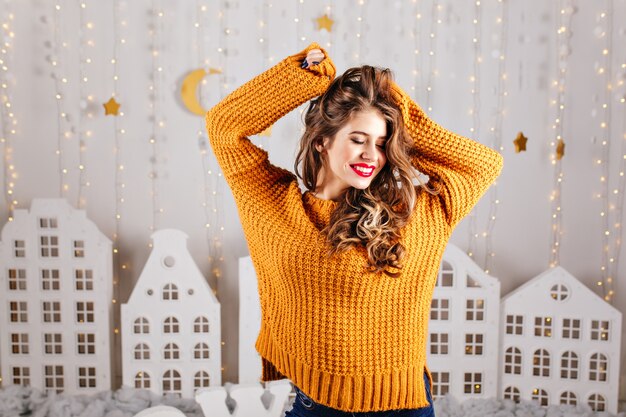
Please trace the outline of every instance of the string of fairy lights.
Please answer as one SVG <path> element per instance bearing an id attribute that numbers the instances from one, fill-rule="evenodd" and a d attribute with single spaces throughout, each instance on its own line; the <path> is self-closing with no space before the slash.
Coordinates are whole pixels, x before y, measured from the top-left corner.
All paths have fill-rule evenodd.
<path id="1" fill-rule="evenodd" d="M 601 149 L 600 156 L 596 161 L 601 170 L 600 183 L 600 191 L 597 196 L 601 200 L 602 206 L 602 210 L 600 214 L 602 222 L 602 238 L 601 279 L 598 283 L 606 300 L 609 294 L 607 289 L 611 284 L 611 277 L 608 276 L 609 244 L 610 227 L 609 224 L 609 173 L 608 169 L 609 163 L 611 141 L 609 140 L 610 132 L 610 94 L 608 90 L 611 79 L 611 67 L 609 57 L 609 52 L 612 45 L 612 24 L 610 15 L 607 16 L 607 10 L 602 10 L 597 19 L 602 28 L 602 32 L 597 35 L 604 40 L 604 45 L 602 50 L 603 64 L 597 69 L 597 73 L 600 77 L 604 86 L 601 115 L 601 120 L 599 125 L 601 133 L 600 138 Z M 611 8 L 612 1 L 606 1 L 607 9 Z"/>
<path id="2" fill-rule="evenodd" d="M 553 175 L 553 190 L 550 196 L 551 206 L 551 242 L 550 267 L 554 267 L 560 264 L 560 253 L 562 230 L 562 185 L 563 175 L 562 160 L 564 145 L 564 134 L 563 130 L 566 105 L 567 78 L 570 50 L 571 24 L 573 12 L 573 5 L 571 0 L 563 0 L 555 4 L 556 27 L 556 35 L 557 57 L 555 66 L 556 78 L 553 82 L 553 86 L 556 91 L 556 98 L 551 99 L 550 105 L 555 107 L 555 118 L 551 127 L 554 131 L 553 135 L 549 140 L 549 146 L 551 150 L 551 162 L 554 166 Z"/>
<path id="3" fill-rule="evenodd" d="M 429 54 L 426 87 L 426 95 L 425 106 L 428 113 L 431 113 L 433 109 L 432 104 L 433 85 L 435 79 L 438 75 L 437 64 L 437 57 L 435 52 L 437 44 L 437 37 L 438 27 L 442 22 L 440 15 L 440 11 L 442 10 L 442 6 L 439 2 L 439 0 L 433 0 L 431 11 L 431 20 L 430 22 L 431 26 L 429 35 L 428 56 Z"/>
<path id="4" fill-rule="evenodd" d="M 498 0 L 499 6 L 499 11 L 495 19 L 495 26 L 499 27 L 497 36 L 499 43 L 497 50 L 493 53 L 498 62 L 496 79 L 497 83 L 495 93 L 496 99 L 495 118 L 493 124 L 489 129 L 492 149 L 502 152 L 502 126 L 504 115 L 504 100 L 507 95 L 506 84 L 505 60 L 506 56 L 508 31 L 508 8 L 506 0 Z M 497 179 L 488 191 L 490 205 L 485 228 L 479 233 L 478 228 L 478 215 L 475 208 L 469 216 L 469 240 L 468 255 L 476 261 L 476 256 L 481 238 L 483 242 L 483 258 L 482 267 L 487 274 L 492 270 L 495 259 L 495 253 L 493 247 L 493 232 L 496 223 L 498 207 L 500 203 L 498 195 L 498 182 Z M 474 48 L 474 59 L 473 72 L 470 77 L 473 106 L 470 113 L 473 117 L 473 122 L 470 132 L 473 139 L 477 140 L 480 136 L 480 116 L 481 112 L 480 92 L 481 88 L 480 67 L 483 61 L 481 43 L 482 4 L 480 0 L 474 1 L 473 16 L 474 34 L 472 41 Z"/>
<path id="5" fill-rule="evenodd" d="M 66 161 L 65 152 L 65 145 L 73 136 L 70 122 L 71 118 L 65 109 L 67 107 L 65 91 L 69 90 L 68 81 L 65 71 L 61 66 L 66 60 L 62 58 L 66 53 L 68 47 L 68 43 L 64 38 L 61 30 L 62 14 L 62 4 L 56 3 L 53 9 L 53 51 L 49 58 L 49 61 L 52 67 L 52 76 L 55 86 L 55 94 L 57 114 L 57 148 L 56 153 L 58 157 L 59 183 L 60 188 L 59 193 L 60 197 L 67 198 L 69 193 L 70 187 L 68 181 L 69 168 Z"/>
<path id="6" fill-rule="evenodd" d="M 89 120 L 93 118 L 92 105 L 95 97 L 86 90 L 88 85 L 89 79 L 88 75 L 93 61 L 87 51 L 94 47 L 94 40 L 89 36 L 94 27 L 94 22 L 87 20 L 87 10 L 90 3 L 89 0 L 84 0 L 80 3 L 79 12 L 79 37 L 78 41 L 79 45 L 78 51 L 79 65 L 79 90 L 80 108 L 77 114 L 77 120 L 76 124 L 78 151 L 78 169 L 77 208 L 84 208 L 86 202 L 84 194 L 85 190 L 90 184 L 86 177 L 85 154 L 87 146 L 87 141 L 93 136 L 93 132 L 86 126 Z M 87 115 L 87 120 L 83 117 Z"/>
<path id="7" fill-rule="evenodd" d="M 307 37 L 303 34 L 302 34 L 300 30 L 302 26 L 301 24 L 302 20 L 302 11 L 304 0 L 296 0 L 296 9 L 295 13 L 296 15 L 294 19 L 295 26 L 296 40 L 296 49 L 298 50 L 302 49 L 303 45 L 307 40 Z"/>
<path id="8" fill-rule="evenodd" d="M 495 20 L 495 24 L 499 29 L 498 33 L 499 43 L 496 52 L 498 63 L 497 74 L 495 118 L 493 126 L 489 129 L 491 134 L 491 148 L 503 152 L 502 140 L 503 134 L 502 126 L 505 113 L 504 106 L 505 99 L 508 95 L 506 87 L 507 76 L 506 69 L 506 58 L 508 51 L 508 4 L 509 0 L 498 0 L 499 6 L 499 12 Z M 498 194 L 498 181 L 497 179 L 488 191 L 490 204 L 485 232 L 485 245 L 483 266 L 486 273 L 492 270 L 495 256 L 493 245 L 493 232 L 495 227 L 500 200 Z"/>
<path id="9" fill-rule="evenodd" d="M 618 191 L 615 206 L 615 217 L 620 223 L 623 218 L 623 209 L 624 201 L 623 197 L 626 193 L 626 179 L 624 174 L 626 170 L 626 92 L 618 100 L 622 107 L 621 112 L 623 115 L 622 120 L 620 148 L 619 156 L 621 154 L 620 162 L 618 186 Z M 607 275 L 610 277 L 618 277 L 622 238 L 621 230 L 620 226 L 616 226 L 617 231 L 613 248 L 613 252 L 614 261 L 610 262 Z M 621 65 L 621 74 L 616 84 L 618 87 L 623 88 L 626 77 L 626 58 Z M 609 284 L 609 290 L 605 297 L 608 302 L 612 302 L 615 294 L 613 279 Z"/>
<path id="10" fill-rule="evenodd" d="M 470 91 L 472 98 L 472 106 L 469 110 L 469 113 L 472 117 L 472 125 L 470 128 L 470 137 L 477 141 L 480 134 L 481 100 L 480 102 L 481 80 L 481 69 L 482 57 L 481 46 L 482 36 L 481 32 L 482 22 L 482 9 L 480 0 L 474 0 L 472 12 L 473 34 L 471 40 L 473 48 L 473 59 L 472 72 L 469 78 L 470 84 Z M 469 215 L 469 239 L 467 255 L 473 259 L 476 252 L 477 240 L 479 236 L 477 229 L 477 209 L 475 208 Z"/>
<path id="11" fill-rule="evenodd" d="M 208 260 L 210 265 L 214 262 L 213 243 L 211 236 L 216 224 L 213 220 L 214 215 L 217 211 L 216 201 L 214 197 L 216 192 L 212 187 L 210 181 L 213 171 L 209 157 L 210 153 L 208 146 L 208 142 L 205 131 L 204 117 L 200 117 L 197 133 L 197 139 L 201 157 L 202 168 L 203 176 L 203 200 L 202 205 L 204 217 L 204 222 L 205 236 L 208 247 Z M 194 27 L 196 31 L 194 50 L 196 51 L 196 64 L 200 65 L 206 72 L 205 77 L 209 72 L 210 61 L 204 49 L 207 23 L 206 25 L 206 19 L 209 14 L 209 7 L 206 1 L 197 0 L 195 6 L 195 20 Z M 205 103 L 206 89 L 206 79 L 203 79 L 199 86 L 199 93 L 200 103 Z M 214 294 L 217 294 L 217 289 L 213 288 Z"/>
<path id="12" fill-rule="evenodd" d="M 220 288 L 220 280 L 222 276 L 222 265 L 224 261 L 222 246 L 222 237 L 225 230 L 222 218 L 222 205 L 218 206 L 223 201 L 224 179 L 221 170 L 215 161 L 209 173 L 212 179 L 213 193 L 213 208 L 214 218 L 217 228 L 212 234 L 212 244 L 211 248 L 213 253 L 212 266 L 212 273 L 215 278 L 217 283 L 216 288 Z M 219 95 L 220 99 L 226 96 L 229 88 L 227 73 L 229 73 L 228 56 L 231 52 L 231 48 L 229 24 L 229 14 L 225 12 L 230 9 L 230 2 L 225 0 L 220 3 L 218 14 L 219 22 L 218 39 L 217 37 L 218 66 L 221 72 L 218 75 L 220 79 L 219 86 Z M 223 364 L 221 368 L 222 373 L 226 372 L 226 368 Z M 222 347 L 226 343 L 222 340 Z"/>
<path id="13" fill-rule="evenodd" d="M 159 229 L 160 225 L 161 216 L 165 210 L 161 206 L 159 192 L 159 166 L 160 156 L 159 143 L 163 137 L 163 130 L 165 123 L 162 117 L 163 101 L 163 68 L 161 64 L 161 51 L 163 28 L 163 22 L 165 14 L 164 10 L 158 6 L 157 0 L 151 0 L 151 13 L 150 26 L 148 30 L 151 41 L 151 69 L 149 91 L 148 97 L 153 98 L 148 102 L 149 110 L 149 116 L 152 121 L 152 130 L 149 140 L 151 147 L 151 169 L 149 173 L 149 177 L 151 184 L 152 216 L 152 223 L 150 227 L 150 234 Z M 152 248 L 152 243 L 150 240 L 148 247 Z"/>
<path id="14" fill-rule="evenodd" d="M 208 173 L 211 183 L 211 209 L 213 216 L 213 222 L 216 226 L 211 234 L 210 254 L 211 272 L 216 280 L 216 291 L 220 288 L 219 281 L 222 276 L 222 265 L 224 261 L 222 249 L 223 234 L 225 230 L 224 223 L 222 217 L 223 209 L 224 181 L 223 174 L 220 169 L 216 160 L 209 153 L 210 163 Z M 221 1 L 218 12 L 219 26 L 217 41 L 217 50 L 219 74 L 219 95 L 220 99 L 226 96 L 229 87 L 227 74 L 229 70 L 227 56 L 230 46 L 229 42 L 228 17 L 225 11 L 229 9 L 229 1 Z"/>
<path id="15" fill-rule="evenodd" d="M 260 67 L 262 71 L 272 66 L 270 60 L 269 47 L 270 49 L 269 23 L 270 9 L 272 6 L 268 0 L 264 0 L 260 6 L 260 13 L 258 24 L 258 38 L 260 53 Z M 260 133 L 256 137 L 259 147 L 268 151 L 269 152 L 272 142 L 269 138 L 271 134 L 271 126 L 268 131 Z M 300 17 L 298 13 L 296 18 Z"/>
<path id="16" fill-rule="evenodd" d="M 124 272 L 128 271 L 128 263 L 124 262 L 120 250 L 120 236 L 123 207 L 125 200 L 125 187 L 124 166 L 122 156 L 123 150 L 122 146 L 126 139 L 125 114 L 123 110 L 119 110 L 117 114 L 113 119 L 114 161 L 114 194 L 115 201 L 114 232 L 112 237 L 113 257 L 113 300 L 114 342 L 115 346 L 121 346 L 120 334 L 121 318 L 119 306 L 121 281 L 124 277 Z M 119 67 L 120 47 L 126 43 L 122 28 L 127 27 L 127 20 L 121 17 L 123 12 L 121 0 L 116 0 L 113 4 L 113 55 L 109 62 L 112 67 L 112 88 L 111 97 L 116 100 L 119 95 L 120 72 Z M 117 361 L 118 372 L 122 361 Z"/>
<path id="17" fill-rule="evenodd" d="M 605 300 L 610 302 L 614 295 L 614 277 L 616 261 L 619 253 L 614 251 L 621 243 L 621 214 L 617 218 L 616 206 L 611 202 L 613 193 L 618 200 L 622 198 L 617 187 L 611 192 L 609 171 L 611 151 L 612 105 L 612 93 L 613 69 L 611 55 L 613 48 L 613 1 L 607 0 L 605 7 L 600 12 L 597 19 L 601 29 L 597 36 L 604 41 L 601 52 L 602 62 L 596 71 L 604 86 L 603 91 L 600 114 L 600 155 L 596 161 L 601 170 L 600 182 L 601 190 L 598 195 L 602 203 L 602 210 L 600 214 L 602 222 L 602 235 L 601 280 L 597 282 L 601 288 Z M 620 172 L 620 177 L 623 177 L 623 168 Z M 624 159 L 626 154 L 622 153 Z"/>
<path id="18" fill-rule="evenodd" d="M 414 5 L 413 18 L 414 27 L 413 25 L 412 35 L 414 43 L 414 48 L 413 52 L 414 56 L 414 68 L 412 72 L 413 76 L 413 85 L 410 87 L 415 99 L 418 104 L 420 101 L 419 94 L 422 90 L 420 87 L 419 91 L 415 86 L 422 86 L 423 70 L 422 72 L 423 64 L 423 54 L 421 53 L 422 27 L 423 26 L 421 9 L 422 9 L 423 2 L 417 0 L 413 0 Z"/>
<path id="19" fill-rule="evenodd" d="M 331 19 L 330 24 L 330 29 L 326 29 L 328 33 L 327 39 L 325 44 L 327 48 L 332 48 L 334 45 L 334 35 L 335 31 L 332 30 L 332 25 L 333 23 Z M 325 16 L 330 18 L 333 14 L 333 7 L 332 2 L 333 1 L 329 0 L 327 5 L 325 7 Z M 319 31 L 320 30 L 322 29 L 318 27 Z"/>
<path id="20" fill-rule="evenodd" d="M 0 144 L 2 147 L 4 158 L 3 172 L 4 176 L 3 187 L 3 191 L 8 213 L 8 220 L 12 221 L 12 212 L 19 205 L 14 193 L 15 185 L 18 175 L 13 162 L 13 145 L 17 132 L 17 127 L 18 123 L 14 113 L 12 96 L 11 92 L 12 88 L 11 81 L 7 75 L 10 74 L 13 54 L 14 50 L 13 45 L 15 34 L 13 30 L 13 24 L 15 17 L 10 1 L 5 0 L 3 5 L 2 26 L 1 32 L 3 41 L 0 50 L 0 85 L 2 89 L 0 96 L 2 107 L 0 113 L 1 121 Z"/>
<path id="21" fill-rule="evenodd" d="M 355 32 L 357 46 L 356 51 L 353 57 L 355 65 L 359 65 L 362 59 L 363 45 L 363 20 L 364 14 L 365 0 L 356 0 L 358 8 L 357 17 L 356 16 L 357 24 L 356 34 Z"/>
<path id="22" fill-rule="evenodd" d="M 218 164 L 208 146 L 208 138 L 206 137 L 204 117 L 200 117 L 197 135 L 201 155 L 203 174 L 203 194 L 204 200 L 202 204 L 205 218 L 204 225 L 208 247 L 208 261 L 211 268 L 210 272 L 216 281 L 222 276 L 221 270 L 224 259 L 221 249 L 222 236 L 224 231 L 221 202 L 221 197 L 224 184 L 223 177 Z M 227 48 L 223 47 L 224 43 L 221 34 L 230 34 L 226 27 L 224 10 L 228 7 L 222 7 L 219 12 L 220 24 L 217 39 L 219 47 L 217 48 L 218 58 L 217 69 L 211 65 L 210 53 L 205 52 L 205 45 L 208 45 L 206 34 L 211 25 L 212 12 L 210 14 L 209 3 L 205 0 L 197 0 L 196 5 L 196 38 L 197 62 L 201 63 L 208 75 L 214 74 L 222 77 L 224 67 L 226 62 L 225 55 Z M 200 102 L 205 104 L 207 95 L 206 82 L 206 74 L 200 85 Z M 220 99 L 226 95 L 226 85 L 225 78 L 221 78 L 220 87 Z M 214 294 L 218 293 L 219 283 L 215 283 Z"/>

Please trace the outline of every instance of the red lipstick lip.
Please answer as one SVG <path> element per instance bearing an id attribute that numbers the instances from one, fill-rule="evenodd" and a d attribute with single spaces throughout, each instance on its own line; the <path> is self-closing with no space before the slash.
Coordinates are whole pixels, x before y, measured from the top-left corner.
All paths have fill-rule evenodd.
<path id="1" fill-rule="evenodd" d="M 375 166 L 368 165 L 366 164 L 361 163 L 357 164 L 354 164 L 350 165 L 354 172 L 358 175 L 362 177 L 367 178 L 372 176 L 375 169 Z M 370 173 L 366 174 L 354 168 L 356 167 L 360 167 L 369 169 L 373 170 Z"/>

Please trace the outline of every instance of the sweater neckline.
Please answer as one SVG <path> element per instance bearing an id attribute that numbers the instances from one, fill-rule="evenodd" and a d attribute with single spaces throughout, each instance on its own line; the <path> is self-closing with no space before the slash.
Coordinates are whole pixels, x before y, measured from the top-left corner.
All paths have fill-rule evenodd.
<path id="1" fill-rule="evenodd" d="M 316 211 L 326 212 L 330 212 L 337 207 L 338 203 L 332 200 L 323 199 L 316 196 L 310 191 L 306 191 L 304 194 L 304 201 L 316 209 Z"/>

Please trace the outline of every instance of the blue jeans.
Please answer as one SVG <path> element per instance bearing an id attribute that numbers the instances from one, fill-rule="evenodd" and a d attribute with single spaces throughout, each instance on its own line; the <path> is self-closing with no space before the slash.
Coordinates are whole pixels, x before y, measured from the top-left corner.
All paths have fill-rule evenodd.
<path id="1" fill-rule="evenodd" d="M 431 389 L 428 378 L 426 373 L 424 373 L 425 384 L 426 388 L 426 395 L 430 406 L 416 409 L 407 409 L 371 412 L 348 412 L 332 408 L 326 406 L 315 402 L 295 386 L 296 397 L 291 410 L 286 412 L 285 417 L 435 417 Z"/>

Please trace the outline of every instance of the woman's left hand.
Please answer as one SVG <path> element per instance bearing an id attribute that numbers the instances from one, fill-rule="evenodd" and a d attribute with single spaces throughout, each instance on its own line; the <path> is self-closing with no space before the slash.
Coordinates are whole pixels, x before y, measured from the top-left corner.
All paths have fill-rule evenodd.
<path id="1" fill-rule="evenodd" d="M 324 53 L 319 49 L 311 49 L 307 54 L 306 58 L 305 59 L 302 64 L 302 68 L 307 68 L 311 65 L 318 65 L 322 62 L 325 57 Z"/>

